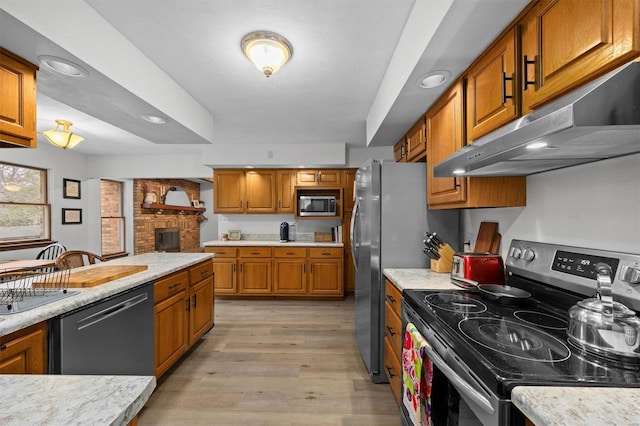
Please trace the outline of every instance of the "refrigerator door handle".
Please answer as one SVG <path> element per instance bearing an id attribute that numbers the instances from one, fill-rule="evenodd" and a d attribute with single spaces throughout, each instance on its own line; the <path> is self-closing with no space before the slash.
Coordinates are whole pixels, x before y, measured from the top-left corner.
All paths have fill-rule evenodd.
<path id="1" fill-rule="evenodd" d="M 352 217 L 351 216 L 350 230 L 351 252 L 354 265 L 356 272 L 358 269 L 358 254 L 360 243 L 359 239 L 356 241 L 355 234 L 355 229 L 356 221 L 359 215 L 359 202 L 356 196 Z"/>

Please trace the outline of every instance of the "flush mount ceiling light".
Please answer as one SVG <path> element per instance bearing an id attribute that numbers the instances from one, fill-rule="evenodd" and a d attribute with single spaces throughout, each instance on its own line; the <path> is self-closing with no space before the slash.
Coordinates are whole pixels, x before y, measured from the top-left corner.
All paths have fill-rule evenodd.
<path id="1" fill-rule="evenodd" d="M 21 186 L 18 185 L 14 183 L 4 183 L 3 186 L 7 191 L 12 192 L 17 192 L 21 190 Z"/>
<path id="2" fill-rule="evenodd" d="M 440 71 L 434 71 L 424 75 L 419 78 L 417 82 L 419 87 L 427 89 L 437 87 L 443 84 L 447 81 L 451 74 L 447 71 L 442 70 Z"/>
<path id="3" fill-rule="evenodd" d="M 156 124 L 164 124 L 168 121 L 165 117 L 157 116 L 159 115 L 147 114 L 142 114 L 141 117 L 145 120 L 151 123 Z"/>
<path id="4" fill-rule="evenodd" d="M 257 31 L 246 35 L 242 40 L 241 45 L 242 50 L 245 54 L 267 78 L 280 69 L 291 57 L 293 52 L 291 45 L 286 38 L 276 33 L 265 31 Z"/>
<path id="5" fill-rule="evenodd" d="M 84 138 L 71 132 L 69 127 L 74 123 L 60 119 L 56 119 L 57 126 L 53 129 L 41 132 L 52 145 L 64 149 L 69 149 L 74 147 L 85 139 Z"/>
<path id="6" fill-rule="evenodd" d="M 88 76 L 88 71 L 82 67 L 69 60 L 53 56 L 46 55 L 38 56 L 39 63 L 44 66 L 56 72 L 67 76 L 84 78 L 84 77 Z"/>

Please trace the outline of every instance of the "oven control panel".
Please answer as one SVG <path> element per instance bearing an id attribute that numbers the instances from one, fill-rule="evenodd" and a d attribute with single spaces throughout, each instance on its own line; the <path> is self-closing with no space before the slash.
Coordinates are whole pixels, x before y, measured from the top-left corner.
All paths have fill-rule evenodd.
<path id="1" fill-rule="evenodd" d="M 619 259 L 611 257 L 605 257 L 585 254 L 572 252 L 561 250 L 557 250 L 552 262 L 551 269 L 560 272 L 575 275 L 589 279 L 596 280 L 597 276 L 595 265 L 598 263 L 604 263 L 610 266 L 612 271 L 611 275 L 615 277 L 618 269 Z"/>
<path id="2" fill-rule="evenodd" d="M 514 275 L 523 277 L 590 297 L 594 296 L 597 285 L 595 265 L 600 262 L 605 263 L 611 267 L 612 271 L 614 299 L 622 302 L 633 309 L 640 311 L 640 254 L 635 254 L 528 241 L 513 239 L 505 263 L 508 276 Z"/>

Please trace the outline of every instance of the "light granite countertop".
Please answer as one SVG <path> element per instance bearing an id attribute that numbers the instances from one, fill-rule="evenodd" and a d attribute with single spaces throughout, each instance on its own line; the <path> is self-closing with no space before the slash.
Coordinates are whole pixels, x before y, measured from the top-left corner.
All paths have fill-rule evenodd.
<path id="1" fill-rule="evenodd" d="M 147 265 L 149 269 L 90 288 L 74 288 L 69 290 L 78 292 L 74 295 L 21 313 L 0 316 L 0 337 L 10 333 L 100 300 L 110 296 L 136 287 L 213 257 L 211 253 L 158 253 L 154 252 L 120 258 L 109 261 L 108 265 Z M 90 268 L 95 266 L 83 267 Z"/>
<path id="2" fill-rule="evenodd" d="M 636 388 L 578 387 L 554 387 L 518 386 L 513 389 L 511 395 L 512 402 L 523 414 L 537 426 L 589 426 L 593 425 L 630 426 L 640 426 L 640 389 Z"/>
<path id="3" fill-rule="evenodd" d="M 280 242 L 276 240 L 237 240 L 233 241 L 213 240 L 202 243 L 204 247 L 227 246 L 235 247 L 236 246 L 240 247 L 245 246 L 261 246 L 284 247 L 329 247 L 340 248 L 344 247 L 344 243 L 328 242 L 298 241 Z"/>
<path id="4" fill-rule="evenodd" d="M 151 395 L 157 383 L 154 376 L 118 376 L 44 375 L 0 375 L 0 423 L 4 426 L 19 426 L 28 425 L 32 426 L 93 425 L 97 426 L 108 425 L 125 425 L 133 419 L 143 407 Z"/>
<path id="5" fill-rule="evenodd" d="M 434 272 L 429 269 L 412 269 L 408 268 L 404 269 L 385 268 L 382 273 L 397 287 L 401 290 L 412 289 L 461 290 L 461 288 L 455 285 L 450 282 L 450 273 L 440 273 Z"/>

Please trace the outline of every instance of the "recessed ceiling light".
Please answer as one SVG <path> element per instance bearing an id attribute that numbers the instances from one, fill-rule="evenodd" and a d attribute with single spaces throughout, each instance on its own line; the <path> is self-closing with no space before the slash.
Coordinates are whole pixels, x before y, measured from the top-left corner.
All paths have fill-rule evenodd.
<path id="1" fill-rule="evenodd" d="M 84 78 L 89 75 L 88 71 L 79 65 L 69 60 L 53 56 L 46 55 L 37 56 L 40 64 L 56 72 L 67 76 Z"/>
<path id="2" fill-rule="evenodd" d="M 145 120 L 151 123 L 156 124 L 165 124 L 168 120 L 167 118 L 156 115 L 150 114 L 142 114 L 141 117 Z"/>
<path id="3" fill-rule="evenodd" d="M 450 72 L 443 70 L 438 71 L 434 71 L 424 75 L 419 78 L 417 83 L 419 87 L 424 88 L 432 88 L 437 87 L 443 84 L 447 81 L 450 76 Z"/>

